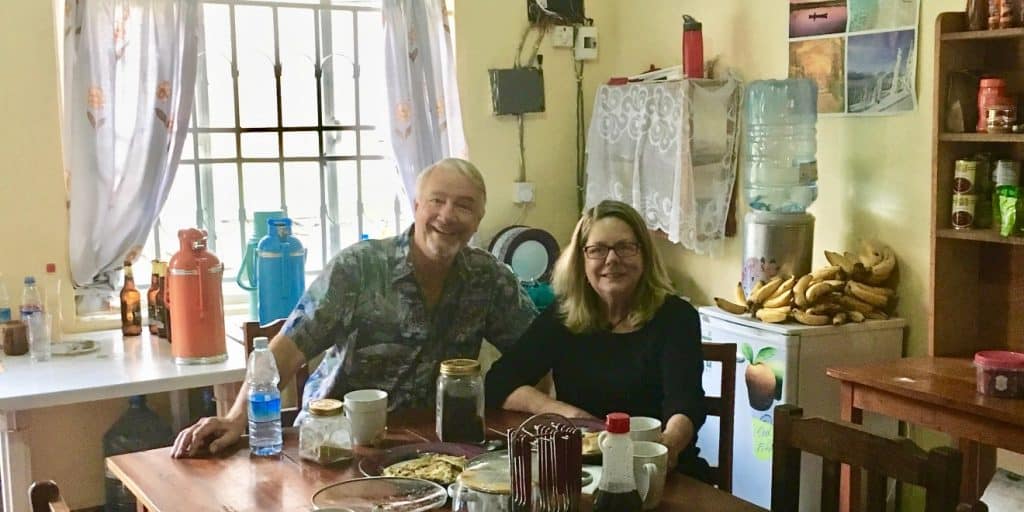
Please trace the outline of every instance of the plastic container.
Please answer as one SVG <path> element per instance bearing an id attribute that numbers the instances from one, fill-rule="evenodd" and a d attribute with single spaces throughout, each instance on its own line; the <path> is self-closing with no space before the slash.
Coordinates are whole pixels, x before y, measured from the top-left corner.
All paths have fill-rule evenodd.
<path id="1" fill-rule="evenodd" d="M 299 240 L 292 235 L 292 220 L 288 218 L 272 218 L 267 220 L 267 234 L 259 243 L 256 258 L 256 274 L 258 299 L 259 321 L 264 324 L 288 317 L 305 290 L 305 269 L 306 251 Z"/>
<path id="2" fill-rule="evenodd" d="M 977 101 L 979 115 L 976 131 L 982 133 L 987 132 L 987 114 L 989 106 L 1004 103 L 1006 96 L 1006 81 L 1000 78 L 982 78 L 979 83 L 979 87 Z"/>
<path id="3" fill-rule="evenodd" d="M 442 362 L 437 383 L 436 406 L 436 434 L 442 442 L 481 443 L 485 440 L 484 404 L 484 382 L 480 372 L 480 363 L 472 359 L 451 359 Z"/>
<path id="4" fill-rule="evenodd" d="M 62 287 L 61 281 L 56 272 L 56 267 L 55 263 L 47 263 L 43 284 L 43 290 L 44 310 L 51 315 L 51 339 L 55 342 L 59 342 L 61 338 L 63 324 L 61 291 Z"/>
<path id="5" fill-rule="evenodd" d="M 343 405 L 341 401 L 333 399 L 319 399 L 311 402 L 309 406 L 309 415 L 301 422 L 299 437 L 299 457 L 323 465 L 327 465 L 351 459 L 353 455 L 350 425 L 348 421 L 342 413 Z"/>
<path id="6" fill-rule="evenodd" d="M 977 392 L 984 395 L 1003 398 L 1024 398 L 1024 353 L 1008 351 L 980 351 L 975 354 L 974 361 L 976 373 Z"/>
<path id="7" fill-rule="evenodd" d="M 746 176 L 744 187 L 748 205 L 755 210 L 790 213 L 801 213 L 817 199 L 816 128 L 817 88 L 813 81 L 806 79 L 756 80 L 747 89 L 743 106 L 745 118 L 745 137 L 741 150 L 742 169 Z"/>
<path id="8" fill-rule="evenodd" d="M 682 53 L 683 61 L 683 73 L 685 78 L 695 79 L 704 78 L 703 40 L 702 35 L 702 24 L 692 17 L 688 15 L 683 15 L 683 22 Z"/>
<path id="9" fill-rule="evenodd" d="M 0 323 L 7 322 L 12 320 L 12 313 L 10 303 L 10 297 L 5 284 L 2 273 L 0 273 Z"/>
<path id="10" fill-rule="evenodd" d="M 42 301 L 34 276 L 26 276 L 23 281 L 23 287 L 22 298 L 20 308 L 20 314 L 23 320 L 27 320 L 27 316 L 33 313 L 42 311 Z"/>
<path id="11" fill-rule="evenodd" d="M 275 456 L 281 453 L 283 441 L 282 437 L 280 392 L 277 386 L 280 380 L 275 358 L 268 348 L 269 339 L 265 337 L 257 337 L 254 341 L 254 348 L 248 359 L 247 383 L 249 387 L 249 404 L 248 411 L 249 433 L 249 443 L 251 454 L 259 456 Z"/>
<path id="12" fill-rule="evenodd" d="M 147 407 L 144 396 L 134 396 L 129 399 L 129 407 L 103 436 L 103 448 L 105 457 L 169 446 L 173 440 L 173 435 L 169 426 L 162 421 L 158 415 Z M 136 512 L 136 500 L 131 491 L 124 487 L 118 478 L 107 469 L 105 477 L 106 512 Z"/>
<path id="13" fill-rule="evenodd" d="M 256 256 L 259 242 L 267 235 L 268 226 L 267 221 L 272 218 L 282 218 L 285 214 L 281 211 L 256 211 L 253 215 L 253 232 L 247 243 L 246 250 L 236 278 L 237 285 L 247 291 L 249 296 L 249 320 L 259 320 L 256 272 Z"/>
<path id="14" fill-rule="evenodd" d="M 602 453 L 602 469 L 598 486 L 594 494 L 593 512 L 639 512 L 642 508 L 643 500 L 646 490 L 642 493 L 638 491 L 634 473 L 633 462 L 634 454 L 632 441 L 629 435 L 630 426 L 629 415 L 622 413 L 611 413 L 606 416 L 606 430 L 599 435 L 599 441 Z"/>

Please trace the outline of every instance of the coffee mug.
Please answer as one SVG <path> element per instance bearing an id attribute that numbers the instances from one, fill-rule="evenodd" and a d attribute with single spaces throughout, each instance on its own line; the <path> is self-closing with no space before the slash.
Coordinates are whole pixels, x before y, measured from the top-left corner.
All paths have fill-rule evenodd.
<path id="1" fill-rule="evenodd" d="M 29 349 L 28 344 L 27 325 L 23 322 L 19 320 L 11 320 L 0 324 L 0 340 L 2 340 L 2 347 L 4 354 L 11 356 L 16 356 L 26 354 Z"/>
<path id="2" fill-rule="evenodd" d="M 633 470 L 638 489 L 642 491 L 642 484 L 647 481 L 647 491 L 640 493 L 643 498 L 643 510 L 655 509 L 660 503 L 667 475 L 668 448 L 660 443 L 645 441 L 637 441 L 633 443 L 634 447 Z"/>
<path id="3" fill-rule="evenodd" d="M 388 395 L 386 391 L 374 389 L 364 389 L 350 392 L 344 395 L 343 405 L 344 411 L 350 422 L 352 440 L 355 445 L 368 446 L 376 445 L 383 437 L 386 431 L 387 403 Z"/>
<path id="4" fill-rule="evenodd" d="M 635 416 L 630 418 L 630 438 L 634 441 L 640 441 L 659 442 L 661 439 L 661 422 L 658 418 Z"/>

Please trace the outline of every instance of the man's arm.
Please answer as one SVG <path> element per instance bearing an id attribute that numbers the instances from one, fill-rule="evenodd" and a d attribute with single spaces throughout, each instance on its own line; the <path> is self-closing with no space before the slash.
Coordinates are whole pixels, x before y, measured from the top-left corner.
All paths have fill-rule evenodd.
<path id="1" fill-rule="evenodd" d="M 172 457 L 178 458 L 195 456 L 202 453 L 203 448 L 208 447 L 210 453 L 216 453 L 234 444 L 246 430 L 248 417 L 248 382 L 243 382 L 235 401 L 225 417 L 208 417 L 181 431 L 176 438 L 172 452 Z M 269 347 L 277 365 L 280 377 L 279 388 L 284 388 L 294 378 L 297 371 L 305 361 L 305 357 L 293 340 L 282 332 L 272 339 Z"/>

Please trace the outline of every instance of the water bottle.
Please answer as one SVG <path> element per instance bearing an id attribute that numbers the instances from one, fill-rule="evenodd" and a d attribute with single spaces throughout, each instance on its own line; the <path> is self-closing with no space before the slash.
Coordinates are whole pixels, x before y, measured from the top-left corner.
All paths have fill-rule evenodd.
<path id="1" fill-rule="evenodd" d="M 0 272 L 0 323 L 12 320 L 10 302 L 10 298 L 3 278 L 3 274 Z"/>
<path id="2" fill-rule="evenodd" d="M 282 438 L 280 392 L 278 388 L 279 374 L 274 357 L 268 348 L 269 338 L 257 336 L 254 340 L 254 349 L 250 355 L 248 362 L 247 382 L 249 389 L 249 406 L 248 410 L 250 451 L 254 456 L 275 456 L 281 452 L 283 442 Z"/>
<path id="3" fill-rule="evenodd" d="M 46 263 L 46 274 L 44 277 L 44 290 L 43 288 L 44 311 L 50 314 L 52 324 L 50 327 L 51 340 L 58 343 L 61 339 L 61 331 L 63 323 L 62 312 L 61 308 L 62 304 L 61 295 L 61 281 L 56 272 L 56 267 L 54 263 Z"/>
<path id="4" fill-rule="evenodd" d="M 22 299 L 20 307 L 20 314 L 22 318 L 27 321 L 29 315 L 42 311 L 42 300 L 39 291 L 36 286 L 36 282 L 34 276 L 25 276 L 23 283 L 23 288 Z"/>
<path id="5" fill-rule="evenodd" d="M 756 80 L 747 88 L 744 104 L 746 135 L 741 154 L 742 167 L 746 173 L 745 194 L 750 208 L 755 210 L 788 213 L 802 213 L 817 198 L 816 127 L 816 112 L 817 88 L 813 81 L 806 79 Z"/>
<path id="6" fill-rule="evenodd" d="M 162 421 L 160 417 L 146 406 L 145 396 L 134 396 L 129 399 L 129 407 L 104 435 L 103 440 L 104 457 L 108 457 L 120 454 L 148 450 L 168 446 L 172 443 L 173 437 L 170 427 Z M 136 508 L 136 499 L 132 492 L 123 486 L 119 479 L 107 469 L 105 479 L 106 512 L 134 512 Z"/>

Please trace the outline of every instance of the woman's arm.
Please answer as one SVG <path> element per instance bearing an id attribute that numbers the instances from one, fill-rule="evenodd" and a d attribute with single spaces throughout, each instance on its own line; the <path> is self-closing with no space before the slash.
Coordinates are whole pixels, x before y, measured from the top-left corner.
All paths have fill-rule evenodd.
<path id="1" fill-rule="evenodd" d="M 665 418 L 664 444 L 669 448 L 669 465 L 675 465 L 679 454 L 693 443 L 698 429 L 703 425 L 706 415 L 702 377 L 704 366 L 700 330 L 699 316 L 694 308 L 680 299 L 667 298 L 666 301 L 674 300 L 668 313 L 669 322 L 663 333 L 665 340 L 662 355 L 663 418 Z"/>
<path id="2" fill-rule="evenodd" d="M 546 413 L 556 413 L 568 418 L 593 418 L 593 415 L 586 411 L 570 404 L 556 400 L 532 386 L 525 385 L 517 388 L 508 396 L 502 405 L 503 409 L 525 412 L 533 414 Z"/>
<path id="3" fill-rule="evenodd" d="M 682 414 L 674 414 L 667 420 L 662 436 L 662 442 L 668 449 L 668 465 L 670 470 L 674 468 L 678 462 L 679 454 L 690 444 L 694 437 L 695 431 L 692 421 L 686 416 Z"/>

